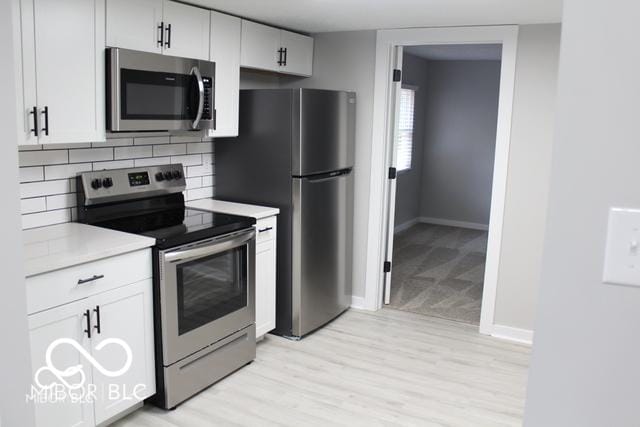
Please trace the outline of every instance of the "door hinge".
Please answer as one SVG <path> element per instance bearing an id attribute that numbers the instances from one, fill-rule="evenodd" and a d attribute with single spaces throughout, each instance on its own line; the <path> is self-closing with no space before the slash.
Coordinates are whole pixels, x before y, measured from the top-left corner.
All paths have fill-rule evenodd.
<path id="1" fill-rule="evenodd" d="M 397 178 L 397 169 L 394 167 L 390 167 L 389 170 L 388 174 L 388 178 L 392 180 Z"/>
<path id="2" fill-rule="evenodd" d="M 389 261 L 385 261 L 383 265 L 383 272 L 386 273 L 391 272 L 391 262 Z"/>
<path id="3" fill-rule="evenodd" d="M 393 72 L 393 82 L 400 82 L 402 77 L 402 70 L 398 69 L 394 69 Z"/>

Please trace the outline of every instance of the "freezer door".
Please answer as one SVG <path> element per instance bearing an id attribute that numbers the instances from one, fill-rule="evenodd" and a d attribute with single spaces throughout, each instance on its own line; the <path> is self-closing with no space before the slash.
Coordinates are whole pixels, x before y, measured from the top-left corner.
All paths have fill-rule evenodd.
<path id="1" fill-rule="evenodd" d="M 338 170 L 352 167 L 354 162 L 355 108 L 355 92 L 308 89 L 299 89 L 294 92 L 293 98 L 292 147 L 292 176 L 304 176 Z"/>
<path id="2" fill-rule="evenodd" d="M 313 178 L 293 178 L 292 314 L 292 335 L 302 336 L 330 321 L 350 306 L 352 295 L 352 240 L 353 218 L 353 175 L 350 170 L 346 170 Z"/>

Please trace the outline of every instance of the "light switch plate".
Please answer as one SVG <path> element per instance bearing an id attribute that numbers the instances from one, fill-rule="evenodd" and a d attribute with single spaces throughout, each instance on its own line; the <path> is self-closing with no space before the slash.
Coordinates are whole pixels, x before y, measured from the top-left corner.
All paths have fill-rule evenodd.
<path id="1" fill-rule="evenodd" d="M 636 209 L 614 208 L 610 208 L 609 215 L 604 267 L 603 278 L 604 283 L 638 286 L 640 286 L 640 210 Z"/>

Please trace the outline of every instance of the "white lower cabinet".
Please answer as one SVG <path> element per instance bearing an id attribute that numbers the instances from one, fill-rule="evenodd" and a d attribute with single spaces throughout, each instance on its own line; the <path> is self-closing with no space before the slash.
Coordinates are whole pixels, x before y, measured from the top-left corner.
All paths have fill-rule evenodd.
<path id="1" fill-rule="evenodd" d="M 256 337 L 261 338 L 270 331 L 274 329 L 276 325 L 276 234 L 277 230 L 276 223 L 276 216 L 266 218 L 257 220 L 256 227 L 257 234 L 256 241 L 256 314 L 255 318 L 256 322 Z"/>
<path id="2" fill-rule="evenodd" d="M 51 400 L 47 393 L 40 393 L 47 399 L 35 401 L 36 426 L 95 426 L 117 416 L 155 393 L 152 283 L 151 270 L 146 263 L 137 268 L 146 270 L 146 279 L 105 290 L 96 285 L 92 294 L 84 298 L 29 315 L 31 357 L 35 389 L 55 383 L 56 390 L 62 390 L 61 399 Z M 82 368 L 71 376 L 59 375 L 63 371 L 75 367 Z M 42 276 L 56 278 L 55 272 L 27 279 L 27 286 L 32 279 L 42 280 Z M 71 396 L 83 396 L 83 399 L 73 401 Z M 67 285 L 51 281 L 49 286 Z M 150 258 L 152 253 L 147 248 L 144 252 Z M 130 255 L 139 257 L 141 251 Z M 135 272 L 134 276 L 139 276 L 142 272 Z M 70 267 L 71 272 L 79 267 Z M 74 389 L 75 384 L 83 387 Z M 47 360 L 48 349 L 51 357 Z"/>

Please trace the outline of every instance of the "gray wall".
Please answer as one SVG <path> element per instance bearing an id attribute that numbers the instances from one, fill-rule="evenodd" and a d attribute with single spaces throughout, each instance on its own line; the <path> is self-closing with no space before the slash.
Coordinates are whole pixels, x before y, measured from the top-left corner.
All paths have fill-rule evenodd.
<path id="1" fill-rule="evenodd" d="M 640 145 L 638 141 L 640 56 L 636 45 L 640 35 L 640 3 L 623 0 L 565 0 L 559 80 L 557 124 L 552 155 L 551 177 L 542 269 L 542 283 L 537 311 L 536 330 L 529 380 L 525 417 L 525 426 L 638 426 L 640 394 L 640 287 L 610 285 L 602 282 L 603 264 L 609 207 L 640 208 L 640 192 L 637 186 Z"/>
<path id="2" fill-rule="evenodd" d="M 403 74 L 402 79 L 403 83 L 418 87 L 416 94 L 414 110 L 415 117 L 414 124 L 414 140 L 412 158 L 412 169 L 400 172 L 397 179 L 395 215 L 395 225 L 401 225 L 420 216 L 422 177 L 422 161 L 425 124 L 424 120 L 427 100 L 427 61 L 414 55 L 403 54 Z"/>
<path id="3" fill-rule="evenodd" d="M 543 250 L 543 240 L 550 174 L 559 50 L 560 46 L 560 24 L 545 25 L 526 25 L 520 27 L 517 60 L 507 188 L 506 194 L 501 257 L 498 276 L 498 288 L 494 323 L 529 330 L 533 330 Z"/>
<path id="4" fill-rule="evenodd" d="M 365 296 L 365 279 L 369 192 L 372 126 L 376 31 L 350 32 L 320 33 L 314 35 L 314 68 L 312 77 L 303 79 L 290 77 L 281 78 L 281 84 L 285 87 L 303 87 L 340 90 L 354 90 L 357 94 L 356 118 L 355 181 L 355 199 L 353 292 L 355 296 Z"/>
<path id="5" fill-rule="evenodd" d="M 422 186 L 420 213 L 422 217 L 435 218 L 487 225 L 489 220 L 495 144 L 500 76 L 500 61 L 428 61 L 428 75 L 426 91 L 427 101 L 426 105 Z"/>
<path id="6" fill-rule="evenodd" d="M 13 48 L 13 12 L 17 11 L 18 1 L 2 1 L 0 5 L 0 45 L 0 94 L 0 125 L 5 137 L 0 147 L 0 179 L 2 183 L 2 209 L 0 209 L 0 234 L 4 240 L 0 248 L 0 256 L 2 268 L 2 296 L 0 300 L 0 338 L 3 349 L 0 354 L 0 426 L 34 426 L 33 408 L 25 402 L 25 395 L 32 382 L 27 324 L 26 295 L 24 280 L 22 244 L 18 182 L 18 154 L 15 144 L 17 137 L 17 115 L 15 99 L 15 82 Z"/>

